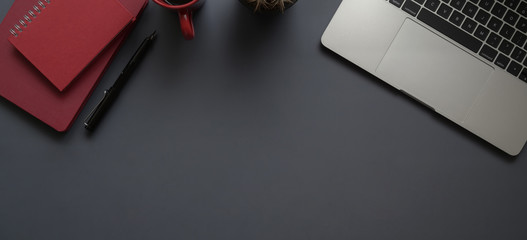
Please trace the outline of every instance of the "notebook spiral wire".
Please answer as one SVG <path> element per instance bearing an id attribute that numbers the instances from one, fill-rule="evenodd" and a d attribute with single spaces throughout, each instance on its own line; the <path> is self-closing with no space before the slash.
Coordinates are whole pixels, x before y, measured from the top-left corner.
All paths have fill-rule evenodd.
<path id="1" fill-rule="evenodd" d="M 33 5 L 32 9 L 27 12 L 28 13 L 23 16 L 23 19 L 21 19 L 15 24 L 13 26 L 9 31 L 14 37 L 18 37 L 19 33 L 23 32 L 23 28 L 27 28 L 28 27 L 28 23 L 32 22 L 33 19 L 37 17 L 37 14 L 40 14 L 42 10 L 46 8 L 51 2 L 51 0 L 40 0 L 36 3 L 38 4 Z"/>

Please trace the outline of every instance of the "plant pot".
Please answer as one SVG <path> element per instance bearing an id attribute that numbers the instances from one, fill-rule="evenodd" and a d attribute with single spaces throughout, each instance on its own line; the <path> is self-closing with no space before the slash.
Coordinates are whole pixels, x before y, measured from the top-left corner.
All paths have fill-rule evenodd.
<path id="1" fill-rule="evenodd" d="M 293 5 L 298 1 L 296 0 L 292 0 L 289 2 L 284 4 L 284 8 L 282 10 L 281 7 L 277 5 L 276 7 L 272 8 L 267 8 L 260 6 L 258 9 L 257 6 L 256 1 L 251 2 L 251 0 L 239 0 L 240 2 L 241 3 L 249 9 L 256 13 L 269 13 L 271 14 L 282 13 Z"/>

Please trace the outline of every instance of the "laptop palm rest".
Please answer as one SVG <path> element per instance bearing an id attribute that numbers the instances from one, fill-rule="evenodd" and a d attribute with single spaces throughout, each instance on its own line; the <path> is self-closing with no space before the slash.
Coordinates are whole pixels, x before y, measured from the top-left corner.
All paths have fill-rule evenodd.
<path id="1" fill-rule="evenodd" d="M 460 122 L 464 120 L 470 108 L 488 80 L 493 68 L 473 56 L 410 19 L 406 19 L 378 67 L 375 74 L 388 83 L 412 96 L 447 117 Z"/>

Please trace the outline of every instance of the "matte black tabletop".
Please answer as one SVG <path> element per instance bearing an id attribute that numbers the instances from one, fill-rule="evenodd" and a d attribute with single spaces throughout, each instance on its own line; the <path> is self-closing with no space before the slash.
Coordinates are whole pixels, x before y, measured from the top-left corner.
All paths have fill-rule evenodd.
<path id="1" fill-rule="evenodd" d="M 59 134 L 4 99 L 0 102 L 0 240 L 40 239 L 67 240 L 87 239 L 194 239 L 380 239 L 434 239 L 527 240 L 527 152 L 513 159 L 485 142 L 398 92 L 364 71 L 327 50 L 320 43 L 320 38 L 341 0 L 301 0 L 283 15 L 273 16 L 254 15 L 236 0 L 209 0 L 195 17 L 196 38 L 191 41 L 184 40 L 179 29 L 177 16 L 151 2 L 68 132 Z M 83 127 L 83 121 L 117 77 L 141 41 L 156 29 L 158 38 L 94 133 L 89 135 Z M 4 17 L 14 0 L 2 0 L 0 4 L 0 18 Z"/>

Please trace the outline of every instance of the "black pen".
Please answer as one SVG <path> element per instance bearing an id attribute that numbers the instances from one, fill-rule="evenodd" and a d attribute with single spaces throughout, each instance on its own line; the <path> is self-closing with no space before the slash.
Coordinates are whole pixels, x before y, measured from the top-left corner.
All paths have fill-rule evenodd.
<path id="1" fill-rule="evenodd" d="M 138 63 L 142 58 L 148 48 L 156 37 L 157 35 L 155 30 L 149 37 L 145 38 L 133 56 L 122 71 L 117 79 L 112 86 L 108 89 L 104 91 L 104 96 L 98 104 L 92 111 L 86 120 L 84 124 L 86 129 L 90 130 L 94 130 L 97 125 L 105 113 L 117 97 Z"/>

